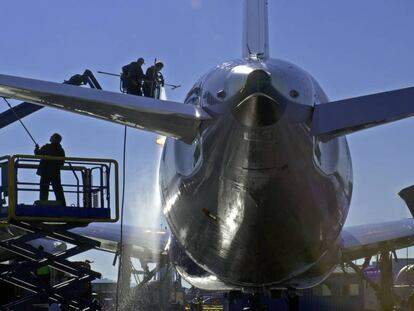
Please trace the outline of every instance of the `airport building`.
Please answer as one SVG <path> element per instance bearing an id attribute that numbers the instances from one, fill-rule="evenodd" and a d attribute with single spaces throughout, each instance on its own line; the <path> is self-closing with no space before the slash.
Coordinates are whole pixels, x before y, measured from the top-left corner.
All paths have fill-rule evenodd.
<path id="1" fill-rule="evenodd" d="M 328 311 L 336 310 L 345 311 L 373 311 L 380 310 L 380 308 L 376 294 L 368 282 L 364 280 L 351 268 L 336 268 L 335 270 L 325 282 L 311 289 L 303 290 L 299 292 L 299 310 Z M 249 295 L 241 295 L 230 303 L 228 298 L 228 294 L 212 294 L 194 289 L 187 291 L 186 299 L 189 310 L 192 301 L 196 303 L 205 302 L 201 310 L 221 310 L 232 311 L 241 310 L 244 306 L 249 305 Z M 400 272 L 405 267 L 409 267 L 414 263 L 414 259 L 404 259 L 393 262 L 393 268 L 395 284 L 394 288 L 397 304 L 402 310 L 410 310 L 407 305 L 407 300 L 413 292 L 414 286 L 409 284 L 414 284 L 414 273 L 410 270 L 409 274 L 402 275 Z M 260 304 L 263 310 L 282 310 L 289 311 L 286 294 L 282 292 L 281 297 L 268 297 L 264 296 L 260 297 Z M 377 268 L 377 263 L 373 262 L 367 270 L 371 278 L 378 283 L 380 271 Z M 196 307 L 192 307 L 197 311 Z"/>

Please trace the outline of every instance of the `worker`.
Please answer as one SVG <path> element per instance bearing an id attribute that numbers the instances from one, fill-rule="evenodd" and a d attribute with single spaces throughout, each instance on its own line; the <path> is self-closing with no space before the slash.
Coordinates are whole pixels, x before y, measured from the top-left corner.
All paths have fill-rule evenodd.
<path id="1" fill-rule="evenodd" d="M 159 88 L 164 86 L 164 78 L 161 72 L 164 66 L 165 65 L 161 62 L 157 62 L 156 64 L 148 68 L 146 72 L 146 79 L 143 86 L 144 94 L 147 97 L 152 97 L 154 98 L 156 93 L 154 92 Z"/>
<path id="2" fill-rule="evenodd" d="M 61 177 L 60 170 L 64 163 L 64 160 L 49 160 L 41 159 L 38 168 L 37 173 L 40 177 L 40 201 L 44 201 L 48 200 L 49 186 L 51 183 L 56 199 L 56 201 L 60 202 L 63 206 L 66 206 L 66 203 L 61 182 Z M 40 148 L 37 144 L 34 151 L 35 155 L 49 156 L 58 157 L 65 157 L 65 152 L 61 145 L 62 137 L 58 133 L 54 133 L 50 138 L 50 143 L 45 145 Z"/>
<path id="3" fill-rule="evenodd" d="M 37 277 L 41 279 L 45 286 L 50 286 L 51 281 L 50 276 L 50 269 L 48 265 L 44 265 L 37 268 L 35 273 Z M 39 245 L 38 248 L 40 252 L 44 252 L 44 247 L 41 245 Z"/>
<path id="4" fill-rule="evenodd" d="M 142 66 L 145 62 L 143 58 L 138 58 L 136 62 L 132 62 L 122 68 L 122 72 L 121 79 L 123 83 L 123 86 L 128 94 L 143 96 L 142 87 L 143 82 L 146 78 L 143 71 Z"/>

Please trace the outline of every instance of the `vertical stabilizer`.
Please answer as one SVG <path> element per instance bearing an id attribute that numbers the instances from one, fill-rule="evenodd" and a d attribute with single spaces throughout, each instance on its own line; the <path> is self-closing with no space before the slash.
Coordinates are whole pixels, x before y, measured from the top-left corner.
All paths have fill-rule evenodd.
<path id="1" fill-rule="evenodd" d="M 269 58 L 268 25 L 268 7 L 267 0 L 244 0 L 244 9 L 243 42 L 243 57 L 248 58 L 256 57 L 261 58 Z"/>

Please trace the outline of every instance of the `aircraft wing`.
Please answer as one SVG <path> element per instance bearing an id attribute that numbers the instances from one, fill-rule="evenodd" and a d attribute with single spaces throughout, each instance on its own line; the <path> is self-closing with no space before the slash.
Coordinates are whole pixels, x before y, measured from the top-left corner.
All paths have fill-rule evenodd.
<path id="1" fill-rule="evenodd" d="M 344 135 L 375 126 L 380 125 L 409 117 L 414 115 L 414 87 L 396 90 L 331 102 L 319 104 L 315 106 L 311 123 L 311 133 L 316 136 L 319 136 L 321 140 L 328 140 L 335 137 Z"/>
<path id="2" fill-rule="evenodd" d="M 144 258 L 149 261 L 155 260 L 157 258 L 164 252 L 168 242 L 169 236 L 168 232 L 158 229 L 144 228 L 127 225 L 123 225 L 123 245 L 131 245 L 132 249 L 132 256 L 138 258 Z M 73 229 L 71 231 L 97 240 L 102 243 L 100 249 L 109 252 L 115 253 L 118 251 L 121 238 L 120 225 L 119 223 L 112 224 L 93 223 L 95 224 L 90 224 L 86 227 L 81 227 Z"/>
<path id="3" fill-rule="evenodd" d="M 377 254 L 381 249 L 394 250 L 414 245 L 414 220 L 413 218 L 376 224 L 361 225 L 348 227 L 344 228 L 341 233 L 342 247 L 342 260 L 345 262 L 358 259 L 363 258 Z"/>
<path id="4" fill-rule="evenodd" d="M 48 106 L 110 121 L 133 127 L 158 133 L 162 135 L 169 136 L 189 142 L 193 141 L 203 123 L 211 119 L 210 115 L 200 107 L 169 101 L 156 100 L 156 99 L 86 88 L 65 84 L 49 82 L 12 76 L 0 75 L 0 96 L 14 98 L 41 105 Z"/>

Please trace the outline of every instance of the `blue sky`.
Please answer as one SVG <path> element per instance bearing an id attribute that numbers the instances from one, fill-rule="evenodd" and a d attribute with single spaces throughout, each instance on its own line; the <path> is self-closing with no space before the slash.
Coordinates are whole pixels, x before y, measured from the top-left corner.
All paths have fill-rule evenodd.
<path id="1" fill-rule="evenodd" d="M 141 56 L 145 58 L 147 66 L 157 57 L 165 63 L 164 74 L 168 83 L 181 84 L 182 88 L 166 92 L 170 100 L 181 101 L 196 79 L 218 63 L 241 56 L 242 0 L 235 0 L 111 1 L 107 0 L 73 1 L 44 0 L 40 1 L 6 0 L 1 3 L 0 73 L 60 82 L 85 69 L 119 72 L 123 65 Z M 414 18 L 414 2 L 408 0 L 392 1 L 381 0 L 315 1 L 269 0 L 270 50 L 272 56 L 293 62 L 311 73 L 320 83 L 330 98 L 334 100 L 410 86 L 414 86 Z M 347 225 L 370 223 L 404 218 L 408 216 L 407 210 L 397 194 L 402 187 L 414 184 L 414 144 L 411 138 L 414 131 L 414 119 L 409 119 L 348 136 L 354 167 L 354 195 Z M 52 132 L 59 132 L 64 136 L 63 144 L 68 155 L 76 156 L 121 158 L 123 127 L 105 122 L 47 108 L 25 119 L 27 125 L 39 143 L 44 144 Z M 128 136 L 127 217 L 130 224 L 145 224 L 152 209 L 154 189 L 153 185 L 159 148 L 154 142 L 156 135 L 131 129 Z M 16 123 L 0 131 L 1 154 L 32 153 L 33 146 L 20 125 Z M 97 75 L 105 90 L 118 91 L 119 81 L 115 78 Z M 0 103 L 0 112 L 6 109 L 5 103 Z M 106 261 L 100 258 L 99 263 L 102 268 Z M 114 275 L 108 267 L 107 275 Z"/>

